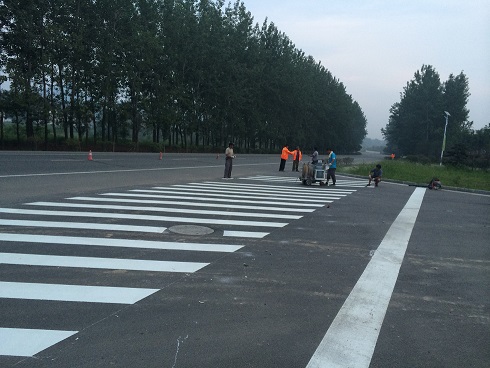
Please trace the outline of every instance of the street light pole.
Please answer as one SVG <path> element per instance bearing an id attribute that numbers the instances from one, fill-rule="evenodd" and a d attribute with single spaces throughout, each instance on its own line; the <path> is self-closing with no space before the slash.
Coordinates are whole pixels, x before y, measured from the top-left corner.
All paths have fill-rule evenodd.
<path id="1" fill-rule="evenodd" d="M 445 116 L 445 124 L 443 140 L 442 148 L 441 152 L 440 161 L 440 166 L 442 166 L 443 153 L 445 149 L 446 141 L 446 134 L 448 122 L 448 117 L 451 116 L 449 112 L 445 111 L 444 110 Z"/>

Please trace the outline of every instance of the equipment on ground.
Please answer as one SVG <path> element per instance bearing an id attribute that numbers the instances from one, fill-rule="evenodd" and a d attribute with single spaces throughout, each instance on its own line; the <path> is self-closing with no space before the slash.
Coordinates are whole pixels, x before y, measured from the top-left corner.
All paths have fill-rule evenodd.
<path id="1" fill-rule="evenodd" d="M 303 184 L 309 186 L 313 183 L 319 182 L 320 185 L 326 185 L 326 164 L 319 160 L 316 164 L 310 163 L 304 163 L 301 174 L 299 178 Z"/>

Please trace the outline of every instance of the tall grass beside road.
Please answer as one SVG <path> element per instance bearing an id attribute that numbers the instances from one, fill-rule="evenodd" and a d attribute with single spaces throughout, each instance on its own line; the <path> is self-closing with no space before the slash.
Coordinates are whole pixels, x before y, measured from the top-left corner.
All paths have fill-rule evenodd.
<path id="1" fill-rule="evenodd" d="M 383 160 L 379 162 L 382 166 L 383 174 L 383 178 L 421 185 L 427 185 L 432 178 L 439 178 L 443 187 L 454 187 L 490 191 L 490 172 L 487 170 L 474 170 L 467 168 L 461 168 L 449 166 L 440 166 L 435 164 L 427 165 L 399 160 Z M 367 178 L 371 169 L 374 168 L 375 164 L 356 164 L 352 166 L 346 166 L 338 165 L 337 172 L 364 176 Z"/>

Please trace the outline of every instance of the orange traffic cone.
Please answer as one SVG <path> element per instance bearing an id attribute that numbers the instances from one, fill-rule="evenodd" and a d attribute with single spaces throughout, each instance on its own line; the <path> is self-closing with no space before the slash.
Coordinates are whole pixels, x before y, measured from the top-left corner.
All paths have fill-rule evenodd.
<path id="1" fill-rule="evenodd" d="M 92 152 L 90 149 L 88 156 L 88 160 L 91 161 L 93 160 Z"/>
<path id="2" fill-rule="evenodd" d="M 159 160 L 162 160 L 163 156 L 163 154 L 164 153 L 160 152 Z"/>

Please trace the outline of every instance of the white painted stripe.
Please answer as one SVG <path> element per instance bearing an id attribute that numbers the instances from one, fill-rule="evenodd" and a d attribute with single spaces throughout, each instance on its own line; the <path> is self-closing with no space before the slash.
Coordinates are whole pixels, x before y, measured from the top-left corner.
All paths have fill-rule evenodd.
<path id="1" fill-rule="evenodd" d="M 167 229 L 164 227 L 138 226 L 128 225 L 104 224 L 69 222 L 34 221 L 24 220 L 16 220 L 0 219 L 0 225 L 7 226 L 41 227 L 46 228 L 58 228 L 81 229 L 99 230 L 118 231 L 153 233 L 162 233 Z"/>
<path id="2" fill-rule="evenodd" d="M 50 211 L 40 210 L 9 209 L 4 208 L 0 208 L 0 213 L 1 213 L 35 215 L 69 217 L 83 217 L 100 218 L 123 219 L 139 220 L 160 221 L 187 223 L 209 224 L 213 224 L 243 226 L 272 227 L 284 227 L 288 223 L 248 221 L 211 219 L 180 217 L 158 216 L 135 214 L 105 213 L 93 212 Z"/>
<path id="3" fill-rule="evenodd" d="M 210 183 L 189 183 L 184 186 L 179 185 L 175 185 L 172 187 L 190 187 L 197 188 L 195 187 L 204 188 L 225 190 L 228 192 L 247 192 L 270 193 L 276 194 L 279 193 L 285 193 L 289 196 L 293 195 L 301 195 L 327 197 L 331 195 L 331 190 L 323 190 L 319 191 L 307 186 L 303 186 L 304 189 L 288 186 L 257 185 L 243 184 L 234 185 L 232 189 L 227 185 Z M 341 194 L 349 194 L 356 190 L 345 190 L 338 192 Z"/>
<path id="4" fill-rule="evenodd" d="M 243 203 L 254 204 L 260 204 L 264 205 L 268 204 L 276 206 L 281 205 L 286 205 L 290 207 L 323 207 L 325 204 L 311 203 L 303 203 L 285 202 L 284 200 L 276 201 L 272 201 L 267 197 L 267 201 L 261 200 L 240 200 L 229 198 L 223 198 L 197 197 L 199 196 L 191 198 L 193 201 L 212 202 L 223 202 L 229 204 Z M 162 194 L 151 194 L 129 193 L 106 193 L 100 194 L 104 196 L 121 197 L 150 198 L 172 199 L 181 200 L 189 200 L 189 196 L 171 195 L 166 195 L 162 193 L 158 191 L 150 191 L 153 193 L 160 193 Z M 332 201 L 325 200 L 321 203 L 331 203 Z"/>
<path id="5" fill-rule="evenodd" d="M 79 257 L 63 256 L 43 255 L 12 253 L 0 253 L 0 264 L 28 265 L 33 266 L 42 266 L 65 267 L 104 269 L 131 270 L 142 271 L 169 272 L 173 272 L 190 273 L 195 272 L 209 264 L 207 263 L 183 262 L 123 259 L 100 258 L 90 257 Z"/>
<path id="6" fill-rule="evenodd" d="M 78 331 L 43 330 L 35 329 L 0 328 L 0 355 L 5 356 L 13 356 L 30 357 L 67 338 L 77 333 Z"/>
<path id="7" fill-rule="evenodd" d="M 189 185 L 175 185 L 171 187 L 155 187 L 153 188 L 162 191 L 194 192 L 197 192 L 201 195 L 211 193 L 218 193 L 222 196 L 227 196 L 231 193 L 248 194 L 248 193 L 265 197 L 273 196 L 279 198 L 287 198 L 288 200 L 293 197 L 293 193 L 283 194 L 279 190 L 273 189 L 268 190 L 262 189 L 233 188 L 210 188 L 202 186 L 198 187 L 192 187 Z M 309 196 L 306 199 L 314 196 L 317 200 L 323 198 L 330 199 L 331 196 L 322 191 L 323 192 L 308 190 L 300 192 L 305 196 Z M 296 199 L 300 194 L 294 192 L 294 198 Z M 335 194 L 339 196 L 345 196 L 345 194 Z M 304 199 L 304 197 L 300 199 Z"/>
<path id="8" fill-rule="evenodd" d="M 141 300 L 160 290 L 158 289 L 131 288 L 121 287 L 94 286 L 76 285 L 49 284 L 37 283 L 9 282 L 0 282 L 0 298 L 59 301 L 80 302 L 103 303 L 133 304 Z"/>
<path id="9" fill-rule="evenodd" d="M 193 243 L 163 242 L 142 240 L 130 239 L 102 238 L 61 236 L 39 235 L 22 234 L 4 233 L 0 233 L 0 241 L 19 242 L 54 244 L 62 244 L 81 245 L 114 247 L 135 248 L 167 250 L 190 251 L 217 252 L 234 252 L 242 248 L 242 245 L 215 244 Z"/>
<path id="10" fill-rule="evenodd" d="M 237 231 L 231 231 L 225 230 L 223 234 L 223 236 L 228 237 L 235 237 L 254 238 L 263 238 L 268 235 L 270 234 L 266 232 L 257 232 Z"/>
<path id="11" fill-rule="evenodd" d="M 325 200 L 316 199 L 310 198 L 285 198 L 281 196 L 255 195 L 247 195 L 225 194 L 221 191 L 218 191 L 218 193 L 211 193 L 207 191 L 204 194 L 203 191 L 199 189 L 191 190 L 192 189 L 184 190 L 180 189 L 179 191 L 172 193 L 188 197 L 189 196 L 196 196 L 200 197 L 204 196 L 211 197 L 224 197 L 236 199 L 238 198 L 249 199 L 253 199 L 270 200 L 294 202 L 308 203 L 312 203 L 325 202 Z M 159 190 L 143 190 L 139 189 L 131 190 L 132 192 L 145 193 L 157 193 L 164 194 L 167 192 L 173 192 L 168 188 L 163 188 Z"/>
<path id="12" fill-rule="evenodd" d="M 346 300 L 308 364 L 306 368 L 343 368 L 347 367 L 368 368 L 370 363 L 381 327 L 398 275 L 415 222 L 425 194 L 425 189 L 417 188 L 391 226 L 368 265 Z"/>
<path id="13" fill-rule="evenodd" d="M 99 175 L 107 173 L 112 174 L 112 173 L 127 172 L 140 172 L 163 171 L 171 171 L 176 170 L 181 171 L 189 169 L 219 168 L 223 165 L 208 165 L 206 166 L 189 166 L 185 167 L 181 166 L 177 167 L 157 168 L 137 169 L 130 169 L 108 170 L 83 171 L 79 172 L 63 172 L 47 173 L 25 174 L 4 175 L 0 175 L 0 178 L 21 177 L 53 176 L 66 175 L 83 175 L 81 174 Z M 235 164 L 232 166 L 236 167 L 259 166 L 263 166 L 263 163 L 257 164 Z M 104 161 L 104 159 L 97 159 L 93 161 Z M 178 161 L 182 161 L 182 159 L 178 159 Z"/>
<path id="14" fill-rule="evenodd" d="M 270 189 L 285 190 L 289 193 L 290 192 L 302 192 L 307 194 L 318 193 L 318 188 L 310 189 L 305 189 L 309 187 L 301 186 L 287 186 L 281 185 L 259 184 L 238 183 L 234 183 L 233 187 L 247 188 L 266 189 Z M 322 187 L 321 193 L 325 194 L 336 191 L 336 189 L 329 187 Z M 349 194 L 358 190 L 354 189 L 338 189 L 339 193 Z M 220 185 L 220 182 L 204 182 L 207 184 L 213 184 Z"/>
<path id="15" fill-rule="evenodd" d="M 245 180 L 264 181 L 271 181 L 289 183 L 294 183 L 294 182 L 298 183 L 301 181 L 297 178 L 285 177 L 243 177 L 239 179 Z M 337 179 L 336 182 L 338 186 L 339 182 L 341 184 L 345 182 L 360 183 L 360 184 L 365 183 L 365 181 L 359 180 L 351 180 L 339 179 L 337 175 Z"/>
<path id="16" fill-rule="evenodd" d="M 72 197 L 68 200 L 90 201 L 97 202 L 128 203 L 132 203 L 156 205 L 171 205 L 213 208 L 224 208 L 229 209 L 231 205 L 227 204 L 207 203 L 186 202 L 181 200 L 172 201 L 156 200 L 151 200 L 114 198 L 92 197 Z M 298 208 L 288 208 L 288 203 L 283 203 L 284 207 L 277 207 L 255 206 L 233 204 L 233 209 L 249 209 L 265 211 L 279 211 L 284 212 L 307 213 L 314 212 L 315 208 L 306 209 Z"/>
<path id="17" fill-rule="evenodd" d="M 140 206 L 112 205 L 90 204 L 71 203 L 61 202 L 35 202 L 26 204 L 31 205 L 49 207 L 82 208 L 116 210 L 144 211 L 153 212 L 165 212 L 204 215 L 232 217 L 244 217 L 263 218 L 286 219 L 295 220 L 303 217 L 299 215 L 277 214 L 254 212 L 224 211 L 198 210 L 176 208 L 162 207 Z"/>

